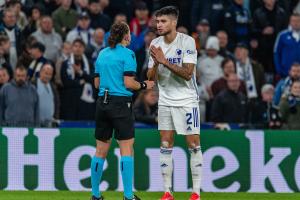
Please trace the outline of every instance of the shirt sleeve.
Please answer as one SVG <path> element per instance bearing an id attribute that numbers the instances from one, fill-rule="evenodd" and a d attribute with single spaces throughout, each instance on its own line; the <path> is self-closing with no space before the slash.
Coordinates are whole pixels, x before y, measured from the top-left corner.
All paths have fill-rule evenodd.
<path id="1" fill-rule="evenodd" d="M 100 58 L 101 52 L 100 52 L 95 63 L 95 70 L 94 73 L 96 77 L 96 75 L 100 76 Z"/>
<path id="2" fill-rule="evenodd" d="M 130 52 L 124 59 L 125 59 L 124 64 L 124 75 L 135 75 L 137 66 L 136 58 L 134 52 Z"/>
<path id="3" fill-rule="evenodd" d="M 189 37 L 186 41 L 184 48 L 183 59 L 183 63 L 188 63 L 197 64 L 197 53 L 196 49 L 195 40 L 193 38 Z"/>

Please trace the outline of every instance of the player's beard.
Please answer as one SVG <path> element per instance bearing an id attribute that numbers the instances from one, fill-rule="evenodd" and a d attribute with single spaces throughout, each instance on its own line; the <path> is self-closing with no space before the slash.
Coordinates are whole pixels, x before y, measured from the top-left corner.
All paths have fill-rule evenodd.
<path id="1" fill-rule="evenodd" d="M 171 33 L 171 30 L 168 30 L 162 33 L 160 33 L 158 32 L 160 36 L 165 36 Z"/>

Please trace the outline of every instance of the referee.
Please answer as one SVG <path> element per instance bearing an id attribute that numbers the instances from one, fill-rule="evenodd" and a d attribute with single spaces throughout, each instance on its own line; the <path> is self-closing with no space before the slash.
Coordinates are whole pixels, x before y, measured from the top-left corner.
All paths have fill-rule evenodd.
<path id="1" fill-rule="evenodd" d="M 104 162 L 108 152 L 113 134 L 120 147 L 121 159 L 120 168 L 122 176 L 124 191 L 124 200 L 139 200 L 139 198 L 133 194 L 132 188 L 133 184 L 134 167 L 133 160 L 134 128 L 134 118 L 132 108 L 132 90 L 137 90 L 152 89 L 154 85 L 154 81 L 149 81 L 139 82 L 135 81 L 135 74 L 137 65 L 134 52 L 126 48 L 131 41 L 129 26 L 125 23 L 118 23 L 111 26 L 109 41 L 109 46 L 101 51 L 96 61 L 95 72 L 96 75 L 94 81 L 95 87 L 99 89 L 99 97 L 97 101 L 96 112 L 96 125 L 95 136 L 97 145 L 95 155 L 91 162 L 92 200 L 102 200 L 104 199 L 99 190 L 99 185 L 102 175 Z"/>

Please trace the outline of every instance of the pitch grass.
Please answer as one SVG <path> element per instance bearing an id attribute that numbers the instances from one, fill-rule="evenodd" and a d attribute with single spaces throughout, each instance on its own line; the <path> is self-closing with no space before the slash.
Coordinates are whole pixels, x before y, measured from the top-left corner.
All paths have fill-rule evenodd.
<path id="1" fill-rule="evenodd" d="M 52 192 L 44 192 L 28 191 L 22 192 L 16 191 L 18 192 L 12 191 L 0 191 L 0 199 L 3 200 L 90 200 L 90 193 L 84 192 L 70 192 L 66 191 Z M 279 194 L 271 193 L 267 194 L 247 193 L 202 193 L 202 200 L 300 200 L 300 193 L 290 194 Z M 143 200 L 157 200 L 161 197 L 162 193 L 146 192 L 137 192 L 136 194 Z M 104 192 L 105 200 L 122 200 L 122 193 L 116 192 Z M 175 193 L 175 200 L 188 200 L 190 193 Z"/>

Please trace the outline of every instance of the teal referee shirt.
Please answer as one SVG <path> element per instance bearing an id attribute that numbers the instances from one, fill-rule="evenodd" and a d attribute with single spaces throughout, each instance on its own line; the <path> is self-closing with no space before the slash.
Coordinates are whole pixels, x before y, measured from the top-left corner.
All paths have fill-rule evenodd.
<path id="1" fill-rule="evenodd" d="M 109 89 L 109 94 L 115 96 L 127 96 L 131 97 L 133 95 L 132 91 L 126 88 L 124 84 L 124 75 L 129 76 L 134 76 L 136 72 L 137 65 L 135 55 L 133 51 L 125 47 L 118 43 L 115 48 L 108 47 L 104 49 L 100 52 L 96 61 L 95 74 L 100 76 L 100 81 L 99 96 L 103 96 L 105 89 Z"/>

